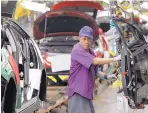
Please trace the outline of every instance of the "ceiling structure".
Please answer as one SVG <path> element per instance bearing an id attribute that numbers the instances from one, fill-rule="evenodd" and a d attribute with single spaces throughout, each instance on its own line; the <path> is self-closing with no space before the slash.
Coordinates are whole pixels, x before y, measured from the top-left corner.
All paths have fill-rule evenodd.
<path id="1" fill-rule="evenodd" d="M 144 1 L 136 0 L 114 0 L 115 1 L 117 1 L 117 3 L 124 11 L 125 12 L 130 13 L 132 10 L 132 8 L 134 12 L 135 11 L 137 12 L 133 15 L 138 15 L 141 14 L 147 16 L 148 16 L 148 2 Z M 59 2 L 64 1 L 69 1 L 67 0 L 27 0 L 30 2 L 37 2 L 41 4 L 44 4 L 42 3 L 46 4 L 46 6 L 50 8 L 51 6 Z M 110 5 L 111 7 L 110 3 L 113 2 L 113 0 L 96 0 L 92 0 L 90 1 L 98 2 L 103 6 L 105 11 L 109 11 L 110 9 Z M 23 2 L 28 1 L 26 0 Z M 130 2 L 131 1 L 133 2 Z M 138 14 L 137 13 L 138 11 Z"/>
<path id="2" fill-rule="evenodd" d="M 117 3 L 119 7 L 122 7 L 120 8 L 124 10 L 121 10 L 123 14 L 124 14 L 124 13 L 130 17 L 132 13 L 132 10 L 134 15 L 134 16 L 140 18 L 138 17 L 143 18 L 143 20 L 148 22 L 148 1 L 144 0 L 146 1 L 134 0 L 115 0 Z M 109 15 L 110 10 L 111 6 L 114 6 L 109 4 L 114 1 L 112 0 L 92 0 L 90 1 L 98 2 L 103 6 L 104 10 L 105 11 L 98 11 L 97 16 L 100 19 L 96 19 L 97 23 L 104 22 L 104 23 L 109 22 L 109 19 L 107 18 Z M 23 9 L 19 10 L 24 7 L 20 5 L 19 6 L 21 8 L 19 8 L 18 9 L 19 14 L 15 14 L 18 15 L 14 18 L 18 19 L 24 17 L 22 18 L 26 17 L 28 18 L 29 16 L 27 15 L 30 15 L 32 20 L 31 24 L 32 22 L 33 24 L 33 22 L 39 15 L 43 13 L 38 10 L 39 11 L 35 10 L 31 10 L 27 9 L 23 8 L 26 9 L 24 10 Z M 30 2 L 36 2 L 40 4 L 45 4 L 50 10 L 51 6 L 52 6 L 58 3 L 58 2 L 65 1 L 69 1 L 67 0 L 28 0 Z M 17 0 L 20 1 L 22 2 L 22 0 Z M 37 8 L 40 9 L 40 7 Z M 24 11 L 22 12 L 21 11 L 21 10 Z M 27 0 L 23 0 L 26 1 L 27 1 Z M 73 0 L 69 0 L 71 1 Z"/>

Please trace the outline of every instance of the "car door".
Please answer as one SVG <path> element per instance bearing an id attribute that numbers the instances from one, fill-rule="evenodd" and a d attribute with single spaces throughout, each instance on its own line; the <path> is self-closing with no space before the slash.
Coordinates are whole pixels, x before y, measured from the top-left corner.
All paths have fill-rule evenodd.
<path id="1" fill-rule="evenodd" d="M 129 97 L 129 104 L 131 108 L 142 108 L 141 105 L 142 104 L 144 103 L 147 98 L 148 94 L 148 44 L 141 33 L 136 27 L 132 25 L 127 22 L 120 20 L 115 20 L 114 22 L 117 30 L 120 36 L 122 41 L 121 46 L 122 46 L 121 55 L 121 64 L 122 82 L 125 96 Z"/>
<path id="2" fill-rule="evenodd" d="M 27 98 L 30 99 L 34 97 L 38 96 L 40 85 L 42 72 L 41 67 L 40 55 L 39 57 L 37 49 L 35 45 L 31 39 L 30 38 L 28 42 L 29 48 L 29 78 L 30 88 L 28 94 L 27 93 Z"/>
<path id="3" fill-rule="evenodd" d="M 11 106 L 15 106 L 16 108 L 20 108 L 21 106 L 21 94 L 22 96 L 21 92 L 20 81 L 19 68 L 18 61 L 19 57 L 18 52 L 19 54 L 19 49 L 17 45 L 16 40 L 13 36 L 11 31 L 11 27 L 8 21 L 5 22 L 3 22 L 2 25 L 2 30 L 4 34 L 5 32 L 5 35 L 3 41 L 4 46 L 3 47 L 5 46 L 6 51 L 3 51 L 2 53 L 2 57 L 4 54 L 5 57 L 6 55 L 8 59 L 4 61 L 7 61 L 8 61 L 8 62 L 12 69 L 12 74 L 11 72 L 9 76 L 6 76 L 7 80 L 9 81 L 11 77 L 15 78 L 14 81 L 15 79 L 16 86 L 15 86 L 17 90 L 16 90 L 14 95 L 11 94 L 11 97 L 10 94 L 8 94 L 10 98 L 16 98 L 16 101 L 14 105 Z M 7 67 L 3 67 L 3 69 L 7 71 L 7 69 L 9 66 Z M 10 103 L 10 107 L 11 105 L 11 101 L 8 103 Z M 3 60 L 4 60 L 4 56 L 3 58 Z M 9 70 L 8 72 L 10 72 Z"/>
<path id="4" fill-rule="evenodd" d="M 132 67 L 131 71 L 131 75 L 130 80 L 131 84 L 128 84 L 128 89 L 129 87 L 130 92 L 132 92 L 135 97 L 134 99 L 136 106 L 140 107 L 139 106 L 143 103 L 145 103 L 146 100 L 148 95 L 148 45 L 143 36 L 138 30 L 137 28 L 133 27 L 132 28 L 133 31 L 132 31 L 135 38 L 138 38 L 134 42 L 128 45 L 129 50 L 132 52 L 132 59 L 130 60 L 131 62 L 131 67 Z M 132 88 L 133 86 L 133 90 Z"/>
<path id="5" fill-rule="evenodd" d="M 41 75 L 41 71 L 39 61 L 40 63 L 39 58 L 37 52 L 37 51 L 29 36 L 24 35 L 22 30 L 19 30 L 19 28 L 12 28 L 12 30 L 15 35 L 16 39 L 18 39 L 18 45 L 20 46 L 19 59 L 19 65 L 20 69 L 22 67 L 24 68 L 23 72 L 24 70 L 24 77 L 22 79 L 24 80 L 22 82 L 23 86 L 22 84 L 23 91 L 23 95 L 22 102 L 26 100 L 28 101 L 32 99 L 32 98 L 37 96 L 39 92 L 40 83 Z M 27 88 L 24 87 L 26 84 Z"/>
<path id="6" fill-rule="evenodd" d="M 27 38 L 24 37 L 20 29 L 18 29 L 18 27 L 13 24 L 11 24 L 10 31 L 15 40 L 15 42 L 17 46 L 16 45 L 17 49 L 17 53 L 18 51 L 17 56 L 18 56 L 17 59 L 18 57 L 17 61 L 19 69 L 19 71 L 21 79 L 22 96 L 21 100 L 23 101 L 21 102 L 29 100 L 27 98 L 27 96 L 28 90 L 30 86 L 29 79 L 29 62 L 28 58 L 29 60 L 28 49 Z"/>

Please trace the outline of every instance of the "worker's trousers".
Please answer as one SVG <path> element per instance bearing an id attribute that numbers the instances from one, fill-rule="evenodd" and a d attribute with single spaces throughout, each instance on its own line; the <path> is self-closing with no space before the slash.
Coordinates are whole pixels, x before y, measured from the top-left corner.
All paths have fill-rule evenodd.
<path id="1" fill-rule="evenodd" d="M 68 113 L 95 113 L 94 108 L 92 101 L 92 100 L 86 98 L 82 96 L 77 93 L 76 92 L 73 96 L 68 99 Z"/>

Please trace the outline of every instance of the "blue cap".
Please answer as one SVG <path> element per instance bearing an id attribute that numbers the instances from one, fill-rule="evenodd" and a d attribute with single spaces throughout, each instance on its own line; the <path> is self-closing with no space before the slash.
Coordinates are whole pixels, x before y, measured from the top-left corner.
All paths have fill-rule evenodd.
<path id="1" fill-rule="evenodd" d="M 88 26 L 85 26 L 82 28 L 81 29 L 79 32 L 79 36 L 82 37 L 80 36 L 85 36 L 93 40 L 93 35 L 94 33 L 92 28 Z"/>

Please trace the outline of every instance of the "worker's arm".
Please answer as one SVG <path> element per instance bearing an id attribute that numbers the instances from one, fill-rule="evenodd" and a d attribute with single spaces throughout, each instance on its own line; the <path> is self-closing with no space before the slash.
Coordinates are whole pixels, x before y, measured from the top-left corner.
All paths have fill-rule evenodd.
<path id="1" fill-rule="evenodd" d="M 113 58 L 94 58 L 92 64 L 95 65 L 99 65 L 108 64 L 114 62 Z"/>
<path id="2" fill-rule="evenodd" d="M 121 56 L 119 54 L 119 56 L 112 58 L 94 58 L 92 64 L 95 65 L 102 65 L 107 64 L 118 61 L 119 60 L 121 60 Z"/>

